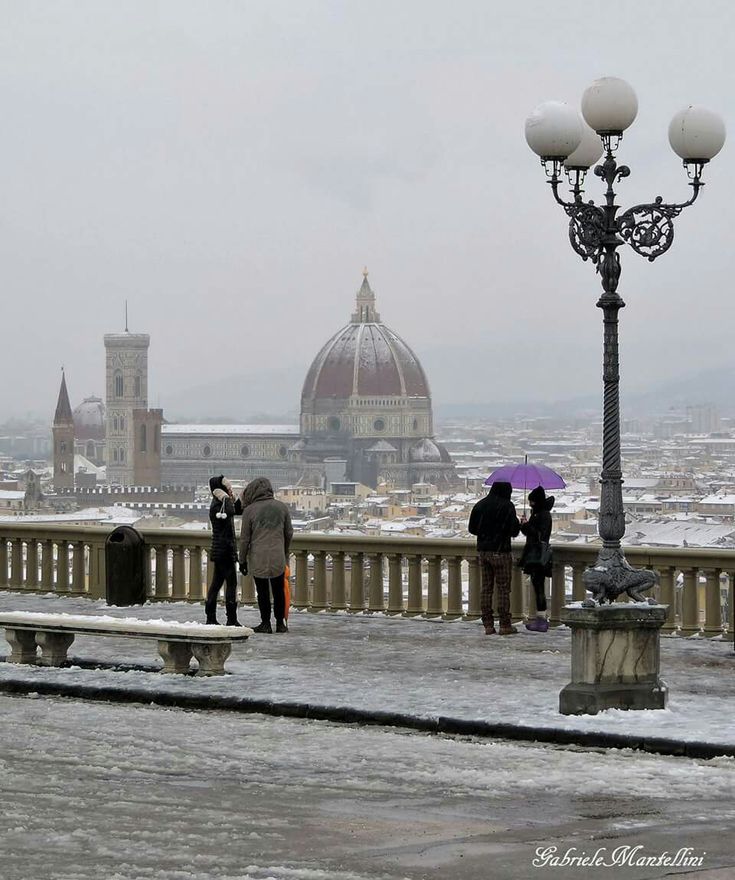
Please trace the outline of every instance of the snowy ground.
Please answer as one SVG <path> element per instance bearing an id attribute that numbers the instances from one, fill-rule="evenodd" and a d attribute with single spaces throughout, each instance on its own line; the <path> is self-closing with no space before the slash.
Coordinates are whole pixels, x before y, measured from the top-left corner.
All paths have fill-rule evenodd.
<path id="1" fill-rule="evenodd" d="M 735 819 L 735 759 L 702 761 L 612 750 L 604 751 L 470 740 L 302 720 L 48 698 L 0 696 L 0 766 L 1 876 L 6 880 L 444 880 L 513 880 L 546 876 L 562 879 L 595 877 L 656 878 L 679 873 L 667 867 L 535 868 L 537 850 L 549 847 L 611 859 L 617 847 L 643 846 L 642 855 L 653 856 L 687 847 L 704 860 L 697 880 L 731 880 L 735 873 L 732 830 Z"/>
<path id="2" fill-rule="evenodd" d="M 664 877 L 693 869 L 665 867 L 533 867 L 537 849 L 555 845 L 558 856 L 597 852 L 610 861 L 616 847 L 642 845 L 645 857 L 689 847 L 703 860 L 696 880 L 731 880 L 735 875 L 735 759 L 693 760 L 632 752 L 482 741 L 313 721 L 56 698 L 0 695 L 0 876 L 5 880 L 410 880 L 618 877 L 633 880 Z M 735 665 L 731 643 L 663 639 L 663 676 L 672 690 L 671 708 L 662 712 L 608 712 L 596 717 L 566 718 L 556 712 L 558 692 L 569 677 L 569 631 L 486 638 L 478 624 L 339 615 L 294 613 L 289 635 L 257 636 L 234 647 L 225 678 L 203 679 L 146 672 L 155 661 L 149 641 L 79 636 L 69 652 L 75 658 L 139 665 L 129 671 L 84 668 L 46 669 L 0 663 L 0 681 L 72 681 L 177 692 L 227 694 L 493 720 L 735 742 Z M 0 593 L 0 609 L 117 615 L 185 621 L 201 619 L 202 607 L 181 603 L 118 609 L 87 600 Z M 244 624 L 257 622 L 253 609 L 241 613 Z"/>
<path id="3" fill-rule="evenodd" d="M 571 729 L 626 733 L 735 745 L 735 655 L 731 641 L 662 639 L 662 677 L 670 689 L 669 708 L 663 711 L 627 712 L 611 710 L 596 716 L 563 716 L 558 713 L 558 694 L 570 676 L 570 632 L 564 628 L 538 635 L 522 631 L 514 637 L 485 637 L 479 623 L 430 621 L 343 614 L 314 614 L 293 612 L 288 635 L 256 636 L 242 644 L 235 644 L 226 667 L 231 674 L 217 679 L 198 679 L 133 670 L 45 669 L 0 663 L 0 682 L 7 679 L 77 681 L 122 688 L 131 685 L 180 693 L 245 694 L 250 697 L 413 713 L 422 716 L 446 716 Z M 202 607 L 184 603 L 154 604 L 129 609 L 107 608 L 105 602 L 0 592 L 0 611 L 18 610 L 116 615 L 179 620 L 202 620 Z M 70 657 L 151 665 L 156 653 L 149 642 L 79 636 L 70 650 Z M 242 622 L 252 625 L 258 622 L 254 609 L 241 611 Z"/>

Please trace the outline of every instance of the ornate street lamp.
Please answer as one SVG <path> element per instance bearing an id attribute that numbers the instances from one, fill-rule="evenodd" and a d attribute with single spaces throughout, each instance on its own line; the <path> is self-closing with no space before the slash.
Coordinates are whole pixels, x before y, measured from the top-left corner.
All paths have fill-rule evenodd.
<path id="1" fill-rule="evenodd" d="M 675 115 L 668 129 L 671 147 L 683 161 L 693 190 L 689 201 L 667 205 L 661 197 L 619 213 L 614 185 L 631 173 L 627 166 L 617 164 L 615 155 L 624 132 L 636 118 L 638 106 L 636 94 L 628 83 L 615 77 L 604 77 L 591 84 L 582 97 L 581 114 L 564 103 L 550 101 L 539 106 L 526 121 L 526 139 L 532 150 L 540 156 L 555 198 L 569 217 L 569 235 L 571 246 L 584 261 L 591 260 L 600 276 L 603 292 L 596 305 L 603 310 L 604 333 L 603 356 L 604 397 L 601 490 L 598 531 L 603 543 L 595 565 L 585 572 L 584 583 L 597 601 L 611 601 L 625 591 L 638 602 L 646 598 L 638 591 L 650 588 L 656 580 L 653 572 L 633 569 L 626 561 L 620 542 L 625 532 L 620 444 L 618 313 L 625 304 L 617 292 L 621 268 L 618 250 L 624 243 L 651 262 L 666 252 L 674 240 L 673 218 L 696 200 L 701 188 L 703 168 L 721 149 L 725 140 L 725 125 L 720 117 L 703 107 L 689 106 Z M 582 200 L 585 174 L 604 155 L 602 163 L 594 171 L 606 184 L 604 205 Z M 569 201 L 558 195 L 563 171 L 566 175 L 573 198 Z"/>

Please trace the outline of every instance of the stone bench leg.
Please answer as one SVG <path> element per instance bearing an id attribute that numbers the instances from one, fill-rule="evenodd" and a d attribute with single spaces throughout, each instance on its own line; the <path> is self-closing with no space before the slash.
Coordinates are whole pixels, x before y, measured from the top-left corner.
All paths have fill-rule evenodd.
<path id="1" fill-rule="evenodd" d="M 188 673 L 192 654 L 192 650 L 191 645 L 187 642 L 158 640 L 158 652 L 164 662 L 162 672 L 167 673 L 177 673 L 184 674 Z"/>
<path id="2" fill-rule="evenodd" d="M 225 642 L 223 643 L 192 643 L 192 649 L 194 656 L 199 661 L 199 666 L 198 675 L 225 675 L 224 665 L 225 661 L 229 656 L 231 652 L 231 642 Z"/>
<path id="3" fill-rule="evenodd" d="M 69 648 L 74 641 L 75 637 L 73 633 L 52 632 L 41 631 L 36 633 L 35 643 L 41 648 L 41 656 L 38 663 L 45 666 L 59 666 L 67 661 L 67 653 Z"/>
<path id="4" fill-rule="evenodd" d="M 11 648 L 11 652 L 7 662 L 22 664 L 36 664 L 37 647 L 35 639 L 36 634 L 33 630 L 5 628 L 5 637 Z"/>

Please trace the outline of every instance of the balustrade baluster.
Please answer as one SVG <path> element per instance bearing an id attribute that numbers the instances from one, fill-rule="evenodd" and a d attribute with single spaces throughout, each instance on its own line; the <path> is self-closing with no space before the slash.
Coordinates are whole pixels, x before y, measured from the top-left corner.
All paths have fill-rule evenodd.
<path id="1" fill-rule="evenodd" d="M 586 599 L 587 593 L 583 580 L 583 576 L 585 568 L 583 563 L 576 562 L 572 564 L 572 600 L 575 602 L 583 601 Z"/>
<path id="2" fill-rule="evenodd" d="M 306 550 L 298 550 L 294 552 L 295 560 L 295 588 L 292 603 L 295 607 L 305 609 L 309 607 L 308 559 L 308 554 Z"/>
<path id="3" fill-rule="evenodd" d="M 475 619 L 481 617 L 481 575 L 478 555 L 474 552 L 467 557 L 468 569 L 468 604 L 466 616 L 467 619 Z"/>
<path id="4" fill-rule="evenodd" d="M 328 609 L 327 594 L 327 583 L 326 554 L 323 550 L 314 552 L 313 573 L 313 595 L 310 610 L 314 611 Z"/>
<path id="5" fill-rule="evenodd" d="M 89 578 L 88 593 L 91 598 L 105 598 L 106 592 L 105 545 L 103 541 L 95 540 L 90 543 L 89 548 Z M 147 550 L 145 565 L 150 566 L 150 554 Z M 44 552 L 44 565 L 46 554 L 45 549 Z"/>
<path id="6" fill-rule="evenodd" d="M 350 556 L 351 567 L 350 590 L 350 603 L 349 610 L 354 613 L 358 613 L 363 612 L 365 608 L 364 593 L 364 557 L 362 553 L 352 553 Z"/>
<path id="7" fill-rule="evenodd" d="M 178 545 L 173 547 L 172 556 L 172 587 L 171 598 L 179 600 L 187 598 L 187 589 L 185 575 L 185 547 Z"/>
<path id="8" fill-rule="evenodd" d="M 735 632 L 735 572 L 728 572 L 728 635 L 732 639 Z"/>
<path id="9" fill-rule="evenodd" d="M 368 595 L 368 610 L 373 612 L 385 610 L 385 602 L 383 582 L 383 558 L 382 554 L 371 553 L 369 557 L 369 563 L 370 569 Z"/>
<path id="10" fill-rule="evenodd" d="M 9 560 L 8 547 L 8 542 L 6 538 L 2 537 L 0 540 L 0 588 L 6 588 L 9 584 L 9 571 L 8 564 Z"/>
<path id="11" fill-rule="evenodd" d="M 699 635 L 700 629 L 698 607 L 697 584 L 697 579 L 698 573 L 697 569 L 691 568 L 683 570 L 682 610 L 681 633 L 684 636 Z"/>
<path id="12" fill-rule="evenodd" d="M 408 557 L 408 601 L 406 611 L 406 615 L 413 615 L 422 614 L 424 610 L 422 580 L 422 557 L 419 555 L 413 555 Z"/>
<path id="13" fill-rule="evenodd" d="M 511 578 L 510 608 L 512 621 L 517 622 L 522 621 L 523 617 L 523 581 L 524 579 L 522 570 L 517 565 L 514 557 Z"/>
<path id="14" fill-rule="evenodd" d="M 72 556 L 72 588 L 75 592 L 86 593 L 85 562 L 85 546 L 84 541 L 75 541 L 73 545 Z"/>
<path id="15" fill-rule="evenodd" d="M 706 569 L 705 574 L 706 581 L 705 588 L 705 617 L 703 634 L 707 637 L 722 637 L 723 631 L 720 578 L 720 569 Z"/>
<path id="16" fill-rule="evenodd" d="M 433 555 L 428 558 L 428 590 L 427 615 L 444 615 L 442 591 L 442 557 L 439 555 Z"/>
<path id="17" fill-rule="evenodd" d="M 34 538 L 30 538 L 27 543 L 26 548 L 26 581 L 29 588 L 34 589 L 39 586 L 39 542 Z"/>
<path id="18" fill-rule="evenodd" d="M 565 565 L 560 562 L 555 562 L 552 568 L 549 623 L 550 626 L 558 626 L 560 623 L 560 614 L 566 600 L 565 593 Z"/>
<path id="19" fill-rule="evenodd" d="M 155 598 L 161 599 L 169 597 L 169 572 L 168 549 L 167 545 L 155 545 L 155 563 L 156 567 L 155 574 Z"/>
<path id="20" fill-rule="evenodd" d="M 204 597 L 202 572 L 203 562 L 203 548 L 200 546 L 193 546 L 189 552 L 189 598 L 200 603 Z"/>
<path id="21" fill-rule="evenodd" d="M 345 554 L 341 552 L 331 552 L 332 577 L 331 582 L 331 595 L 330 606 L 332 610 L 342 610 L 346 608 L 345 582 Z"/>
<path id="22" fill-rule="evenodd" d="M 23 539 L 17 538 L 12 541 L 11 556 L 11 571 L 10 586 L 16 589 L 21 589 L 25 587 L 25 581 L 23 569 Z"/>
<path id="23" fill-rule="evenodd" d="M 54 591 L 54 542 L 50 539 L 43 540 L 42 563 L 42 586 L 46 591 Z"/>
<path id="24" fill-rule="evenodd" d="M 389 564 L 389 578 L 388 613 L 398 614 L 404 612 L 402 571 L 402 558 L 401 554 L 393 553 L 388 556 Z"/>
<path id="25" fill-rule="evenodd" d="M 69 565 L 70 559 L 68 542 L 65 538 L 57 544 L 56 569 L 56 590 L 59 592 L 64 592 L 69 590 Z"/>
<path id="26" fill-rule="evenodd" d="M 668 605 L 669 609 L 666 621 L 662 628 L 662 632 L 672 634 L 677 632 L 676 609 L 675 580 L 676 570 L 672 567 L 664 567 L 659 570 L 659 602 L 664 605 Z"/>
<path id="27" fill-rule="evenodd" d="M 461 557 L 452 556 L 447 559 L 448 581 L 446 619 L 452 619 L 461 617 L 463 612 L 462 581 L 461 576 L 461 569 L 462 561 Z"/>

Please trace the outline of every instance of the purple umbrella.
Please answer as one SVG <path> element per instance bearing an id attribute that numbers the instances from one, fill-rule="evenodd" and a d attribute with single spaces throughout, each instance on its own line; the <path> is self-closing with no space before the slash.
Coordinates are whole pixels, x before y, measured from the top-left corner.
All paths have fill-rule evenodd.
<path id="1" fill-rule="evenodd" d="M 559 474 L 546 466 L 529 464 L 527 454 L 523 463 L 508 465 L 495 469 L 485 481 L 484 485 L 489 486 L 496 482 L 509 482 L 513 488 L 524 489 L 524 517 L 526 506 L 526 490 L 541 486 L 545 489 L 557 489 L 566 487 L 565 481 Z"/>
<path id="2" fill-rule="evenodd" d="M 527 462 L 503 466 L 494 470 L 485 481 L 484 485 L 489 486 L 496 482 L 509 482 L 513 488 L 529 490 L 541 485 L 545 489 L 558 489 L 566 487 L 566 483 L 558 473 L 543 465 L 530 464 Z"/>

